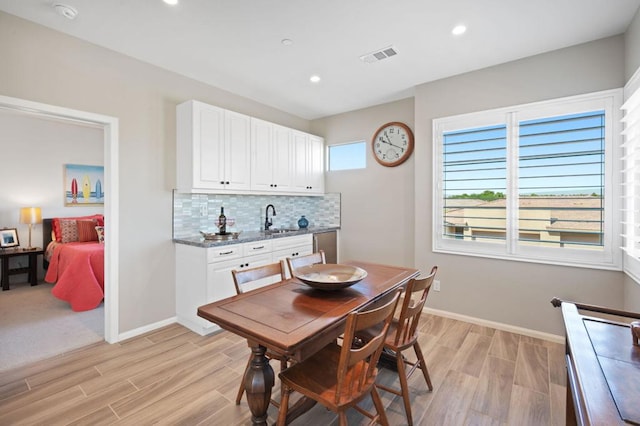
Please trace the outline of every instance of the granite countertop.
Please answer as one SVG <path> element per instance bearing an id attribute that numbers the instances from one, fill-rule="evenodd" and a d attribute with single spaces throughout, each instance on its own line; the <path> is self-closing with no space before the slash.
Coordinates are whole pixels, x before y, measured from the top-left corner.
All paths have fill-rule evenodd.
<path id="1" fill-rule="evenodd" d="M 174 238 L 173 241 L 178 244 L 184 244 L 193 246 L 206 248 L 223 246 L 263 240 L 267 240 L 290 237 L 301 235 L 319 233 L 333 231 L 340 229 L 340 226 L 330 226 L 326 227 L 315 227 L 291 231 L 284 233 L 280 233 L 266 234 L 262 231 L 255 231 L 241 232 L 237 239 L 219 240 L 206 240 L 201 236 L 197 236 L 181 238 Z"/>

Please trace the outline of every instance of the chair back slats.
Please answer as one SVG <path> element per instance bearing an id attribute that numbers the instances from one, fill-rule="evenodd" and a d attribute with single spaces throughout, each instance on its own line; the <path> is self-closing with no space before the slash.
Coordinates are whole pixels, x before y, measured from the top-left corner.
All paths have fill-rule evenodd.
<path id="1" fill-rule="evenodd" d="M 237 294 L 241 294 L 244 292 L 243 285 L 251 282 L 270 277 L 276 277 L 280 281 L 286 279 L 284 265 L 283 261 L 275 263 L 243 270 L 231 270 Z"/>
<path id="2" fill-rule="evenodd" d="M 413 279 L 407 284 L 395 334 L 394 345 L 399 346 L 411 343 L 417 338 L 417 329 L 421 313 L 437 271 L 437 266 L 434 266 L 429 274 L 424 277 Z"/>
<path id="3" fill-rule="evenodd" d="M 294 270 L 301 267 L 309 265 L 318 264 L 325 264 L 326 262 L 325 254 L 323 250 L 318 250 L 320 251 L 307 255 L 300 256 L 294 257 L 289 257 L 286 259 L 290 274 L 293 276 Z"/>
<path id="4" fill-rule="evenodd" d="M 387 303 L 374 309 L 370 310 L 351 313 L 347 318 L 338 367 L 337 390 L 334 403 L 338 404 L 345 391 L 350 395 L 360 392 L 370 381 L 374 380 L 377 372 L 376 365 L 384 346 L 384 341 L 399 298 L 400 290 Z M 353 342 L 358 332 L 383 322 L 383 326 L 378 334 L 374 336 L 362 346 L 355 347 L 347 342 Z"/>

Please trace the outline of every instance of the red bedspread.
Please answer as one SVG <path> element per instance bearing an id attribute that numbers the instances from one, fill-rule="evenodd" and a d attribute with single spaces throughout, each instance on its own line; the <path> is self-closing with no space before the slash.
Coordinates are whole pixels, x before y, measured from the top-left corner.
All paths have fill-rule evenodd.
<path id="1" fill-rule="evenodd" d="M 59 299 L 69 302 L 73 311 L 84 311 L 96 308 L 104 298 L 104 244 L 88 242 L 74 243 L 58 244 L 54 249 L 45 278 L 46 283 L 56 283 L 52 290 L 52 294 Z"/>

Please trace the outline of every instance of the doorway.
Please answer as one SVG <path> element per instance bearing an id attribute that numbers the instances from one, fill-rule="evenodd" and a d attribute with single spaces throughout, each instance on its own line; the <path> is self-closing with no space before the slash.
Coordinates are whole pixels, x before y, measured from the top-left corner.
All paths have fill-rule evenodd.
<path id="1" fill-rule="evenodd" d="M 105 196 L 104 215 L 108 218 L 109 226 L 105 228 L 105 257 L 104 298 L 104 339 L 109 343 L 116 343 L 119 339 L 119 307 L 118 264 L 119 228 L 118 205 L 118 118 L 107 116 L 9 97 L 0 96 L 0 108 L 22 113 L 72 122 L 96 125 L 102 127 L 104 138 L 104 164 Z"/>

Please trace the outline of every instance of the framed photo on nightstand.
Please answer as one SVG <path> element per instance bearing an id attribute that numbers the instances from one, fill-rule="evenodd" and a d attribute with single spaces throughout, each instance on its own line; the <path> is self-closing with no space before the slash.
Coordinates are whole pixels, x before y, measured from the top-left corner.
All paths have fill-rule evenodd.
<path id="1" fill-rule="evenodd" d="M 19 247 L 19 241 L 17 232 L 17 228 L 5 228 L 0 230 L 0 248 L 4 248 Z"/>

